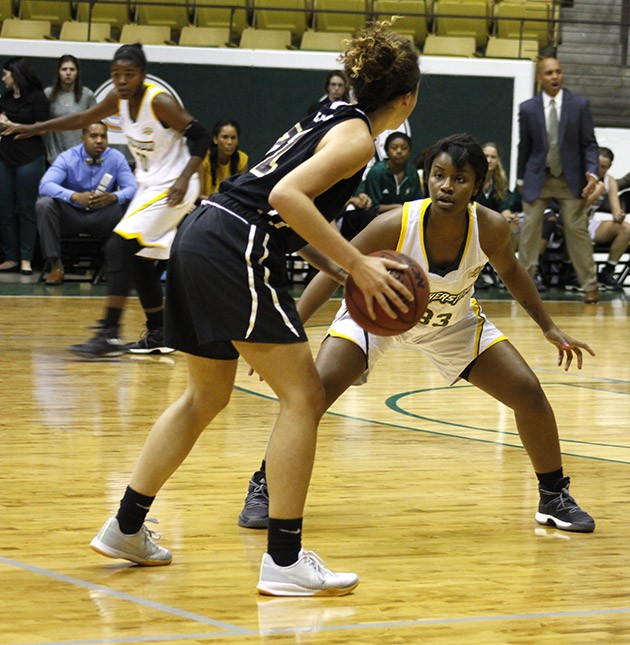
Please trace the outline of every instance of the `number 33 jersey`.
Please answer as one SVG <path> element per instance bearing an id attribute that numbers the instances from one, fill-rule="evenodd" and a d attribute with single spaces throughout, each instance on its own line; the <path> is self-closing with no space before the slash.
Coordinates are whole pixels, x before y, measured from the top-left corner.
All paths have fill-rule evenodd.
<path id="1" fill-rule="evenodd" d="M 191 157 L 183 135 L 163 125 L 156 116 L 152 107 L 153 99 L 164 90 L 150 83 L 145 83 L 145 89 L 135 121 L 130 115 L 129 102 L 123 99 L 119 100 L 119 108 L 121 128 L 136 163 L 135 176 L 141 186 L 172 183 L 178 178 Z"/>

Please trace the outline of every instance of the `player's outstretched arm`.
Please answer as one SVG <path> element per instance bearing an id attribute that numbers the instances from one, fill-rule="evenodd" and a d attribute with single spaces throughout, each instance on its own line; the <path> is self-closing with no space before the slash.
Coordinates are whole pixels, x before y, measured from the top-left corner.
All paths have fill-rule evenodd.
<path id="1" fill-rule="evenodd" d="M 119 96 L 117 90 L 112 90 L 102 101 L 83 111 L 32 124 L 14 124 L 5 130 L 2 134 L 15 135 L 16 139 L 28 138 L 51 131 L 63 131 L 79 129 L 100 121 L 117 113 Z"/>
<path id="2" fill-rule="evenodd" d="M 569 369 L 575 355 L 577 359 L 577 368 L 581 369 L 583 361 L 583 350 L 594 356 L 595 352 L 586 344 L 567 335 L 558 328 L 547 311 L 532 279 L 528 272 L 516 258 L 512 249 L 508 224 L 498 213 L 479 207 L 480 242 L 493 267 L 514 297 L 541 329 L 546 339 L 558 348 L 558 366 L 564 365 L 565 371 Z"/>

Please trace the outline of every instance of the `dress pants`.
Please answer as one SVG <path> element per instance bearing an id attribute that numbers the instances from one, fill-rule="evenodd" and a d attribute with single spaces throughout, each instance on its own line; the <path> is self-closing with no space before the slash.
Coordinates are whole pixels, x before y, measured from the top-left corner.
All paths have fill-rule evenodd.
<path id="1" fill-rule="evenodd" d="M 42 253 L 45 258 L 61 258 L 61 236 L 68 235 L 88 234 L 97 237 L 104 238 L 109 237 L 113 229 L 123 216 L 125 210 L 118 202 L 93 211 L 87 211 L 60 200 L 49 197 L 39 197 L 36 203 L 37 221 L 40 237 Z"/>
<path id="2" fill-rule="evenodd" d="M 588 218 L 583 199 L 575 197 L 563 177 L 554 177 L 548 172 L 540 194 L 534 202 L 523 201 L 524 217 L 520 233 L 518 252 L 520 261 L 531 275 L 535 275 L 537 268 L 544 212 L 550 200 L 554 199 L 559 203 L 563 224 L 566 247 L 581 287 L 587 292 L 597 289 L 596 273 L 592 245 L 588 231 Z"/>

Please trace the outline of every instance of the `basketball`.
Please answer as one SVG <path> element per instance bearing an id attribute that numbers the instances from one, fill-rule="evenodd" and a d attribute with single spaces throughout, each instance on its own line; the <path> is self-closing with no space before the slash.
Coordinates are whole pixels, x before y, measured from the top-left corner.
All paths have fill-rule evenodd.
<path id="1" fill-rule="evenodd" d="M 400 334 L 414 327 L 422 317 L 428 304 L 430 292 L 428 279 L 424 271 L 417 262 L 408 256 L 391 250 L 380 250 L 369 255 L 391 259 L 406 264 L 408 268 L 404 272 L 391 269 L 388 272 L 405 285 L 415 298 L 407 303 L 409 309 L 406 313 L 401 311 L 392 303 L 389 304 L 397 314 L 398 318 L 390 318 L 375 299 L 374 304 L 375 320 L 371 319 L 366 308 L 364 295 L 350 275 L 346 280 L 344 296 L 349 313 L 355 322 L 368 332 L 376 335 L 387 336 L 392 336 Z"/>

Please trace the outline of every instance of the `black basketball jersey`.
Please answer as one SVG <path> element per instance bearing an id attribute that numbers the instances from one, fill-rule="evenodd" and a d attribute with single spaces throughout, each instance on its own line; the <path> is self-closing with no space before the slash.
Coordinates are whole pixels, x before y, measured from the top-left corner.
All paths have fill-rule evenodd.
<path id="1" fill-rule="evenodd" d="M 364 112 L 355 106 L 342 102 L 334 102 L 309 115 L 281 136 L 266 154 L 262 161 L 256 164 L 246 173 L 226 179 L 221 185 L 219 199 L 224 196 L 242 206 L 244 210 L 258 214 L 261 218 L 278 231 L 278 235 L 288 252 L 292 252 L 304 246 L 306 242 L 294 232 L 269 204 L 268 197 L 272 189 L 283 177 L 312 156 L 318 143 L 331 128 L 343 121 L 355 118 L 362 118 L 370 128 L 369 120 Z M 348 200 L 358 188 L 363 172 L 362 168 L 354 176 L 339 181 L 325 192 L 315 198 L 314 203 L 329 222 L 335 219 L 342 211 Z"/>

